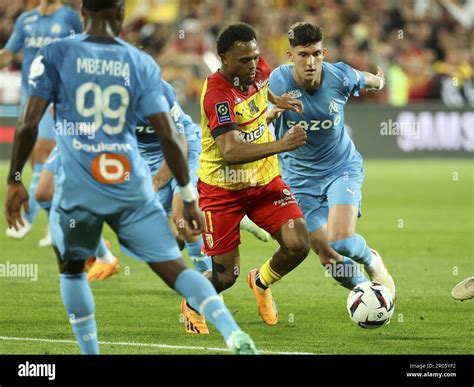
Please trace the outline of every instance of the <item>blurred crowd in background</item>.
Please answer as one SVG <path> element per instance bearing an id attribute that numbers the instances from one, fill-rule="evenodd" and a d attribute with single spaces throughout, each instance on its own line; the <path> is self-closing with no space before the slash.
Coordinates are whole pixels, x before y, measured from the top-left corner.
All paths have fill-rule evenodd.
<path id="1" fill-rule="evenodd" d="M 181 102 L 199 98 L 203 80 L 219 66 L 215 45 L 217 35 L 222 28 L 231 23 L 242 21 L 249 23 L 255 28 L 262 53 L 273 68 L 288 61 L 286 51 L 288 47 L 287 33 L 290 26 L 297 21 L 307 21 L 323 26 L 328 61 L 343 61 L 358 69 L 375 72 L 378 64 L 384 69 L 388 83 L 384 93 L 364 93 L 361 97 L 399 106 L 429 99 L 442 99 L 448 106 L 459 107 L 474 106 L 474 0 L 256 0 L 126 0 L 126 19 L 122 38 L 141 47 L 155 57 L 163 70 L 163 77 L 174 84 Z M 16 17 L 25 10 L 36 6 L 36 0 L 0 0 L 0 47 L 4 46 L 12 30 Z M 64 3 L 79 9 L 81 0 L 71 0 Z M 21 58 L 17 58 L 16 66 L 21 66 Z"/>

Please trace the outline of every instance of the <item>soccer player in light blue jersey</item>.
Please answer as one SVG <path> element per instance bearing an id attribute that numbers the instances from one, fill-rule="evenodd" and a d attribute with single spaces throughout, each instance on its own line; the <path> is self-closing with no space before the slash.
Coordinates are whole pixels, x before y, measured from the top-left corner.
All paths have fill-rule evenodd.
<path id="1" fill-rule="evenodd" d="M 292 64 L 282 65 L 273 71 L 270 78 L 270 88 L 275 95 L 287 94 L 302 101 L 305 107 L 303 114 L 296 114 L 289 110 L 278 112 L 274 123 L 276 139 L 282 138 L 287 130 L 298 123 L 307 131 L 308 141 L 303 147 L 279 155 L 283 178 L 293 191 L 304 214 L 310 234 L 311 245 L 328 272 L 344 287 L 351 289 L 358 284 L 368 280 L 355 263 L 362 264 L 371 280 L 383 284 L 395 295 L 394 282 L 379 254 L 368 246 L 365 238 L 356 232 L 356 222 L 361 213 L 361 191 L 364 174 L 362 158 L 344 127 L 344 106 L 351 95 L 357 95 L 361 88 L 380 90 L 384 87 L 384 76 L 381 68 L 376 75 L 356 70 L 343 62 L 331 63 L 324 61 L 326 50 L 323 45 L 322 28 L 308 23 L 298 23 L 289 30 L 289 58 Z"/>
<path id="2" fill-rule="evenodd" d="M 186 248 L 195 268 L 202 273 L 212 269 L 212 259 L 202 252 L 203 242 L 201 235 L 191 235 L 182 218 L 183 205 L 178 184 L 165 160 L 159 138 L 155 135 L 155 131 L 147 120 L 139 117 L 136 133 L 140 153 L 150 168 L 153 178 L 155 190 L 159 199 L 171 221 L 171 226 L 184 241 Z M 163 86 L 164 96 L 171 107 L 170 112 L 178 131 L 179 137 L 184 149 L 187 149 L 187 156 L 191 182 L 196 194 L 198 161 L 198 157 L 201 152 L 200 127 L 192 122 L 191 117 L 184 112 L 176 99 L 176 95 L 171 85 L 163 80 Z"/>
<path id="3" fill-rule="evenodd" d="M 52 42 L 66 37 L 70 37 L 82 32 L 83 28 L 78 13 L 69 7 L 63 5 L 60 0 L 41 0 L 39 7 L 21 14 L 16 21 L 13 32 L 4 48 L 0 53 L 0 68 L 9 65 L 13 59 L 15 53 L 23 50 L 21 93 L 20 105 L 22 109 L 27 98 L 28 85 L 28 75 L 31 64 L 40 48 Z M 33 173 L 30 185 L 29 213 L 24 214 L 24 226 L 17 231 L 12 228 L 7 230 L 6 235 L 12 238 L 21 239 L 29 233 L 40 207 L 35 198 L 36 188 L 43 165 L 55 144 L 54 119 L 49 110 L 44 115 L 39 124 L 38 138 L 31 158 L 33 169 Z M 39 242 L 40 247 L 50 246 L 50 239 L 49 234 Z"/>
<path id="4" fill-rule="evenodd" d="M 57 180 L 50 219 L 53 240 L 58 256 L 61 296 L 82 354 L 99 354 L 94 301 L 92 293 L 84 272 L 85 258 L 95 254 L 104 222 L 114 230 L 125 253 L 146 263 L 171 287 L 183 296 L 221 332 L 229 348 L 235 353 L 256 353 L 253 341 L 239 327 L 209 281 L 203 276 L 185 265 L 170 229 L 163 208 L 155 196 L 150 171 L 139 154 L 135 133 L 137 113 L 147 118 L 160 139 L 164 155 L 179 185 L 184 205 L 183 216 L 195 234 L 200 234 L 203 229 L 203 217 L 197 206 L 185 157 L 176 136 L 176 130 L 169 113 L 170 107 L 164 97 L 160 69 L 150 56 L 118 38 L 124 16 L 124 0 L 83 0 L 82 9 L 86 32 L 73 38 L 51 43 L 41 49 L 31 65 L 29 76 L 29 96 L 18 124 L 13 147 L 5 207 L 8 225 L 17 229 L 22 222 L 21 209 L 28 206 L 28 195 L 21 181 L 21 172 L 35 144 L 39 121 L 50 102 L 54 103 L 57 122 L 63 123 L 65 129 L 61 134 L 57 133 L 57 142 L 62 171 Z"/>

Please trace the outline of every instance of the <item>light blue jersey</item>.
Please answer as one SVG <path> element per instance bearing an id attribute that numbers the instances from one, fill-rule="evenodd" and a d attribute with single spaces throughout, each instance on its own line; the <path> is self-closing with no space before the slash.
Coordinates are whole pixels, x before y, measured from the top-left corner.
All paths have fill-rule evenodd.
<path id="1" fill-rule="evenodd" d="M 279 155 L 283 178 L 290 186 L 294 192 L 314 192 L 314 187 L 321 179 L 342 168 L 349 162 L 360 157 L 351 139 L 344 128 L 344 106 L 351 94 L 358 95 L 358 91 L 365 86 L 365 78 L 362 73 L 342 62 L 334 63 L 322 62 L 323 78 L 320 89 L 311 94 L 296 85 L 293 75 L 293 65 L 283 65 L 274 70 L 270 77 L 270 88 L 274 94 L 281 95 L 287 92 L 293 97 L 301 100 L 304 105 L 304 112 L 300 114 L 289 110 L 284 111 L 278 120 L 274 121 L 276 139 L 280 139 L 288 129 L 298 123 L 307 131 L 308 139 L 306 145 L 290 152 L 286 152 Z"/>
<path id="2" fill-rule="evenodd" d="M 21 14 L 16 21 L 13 32 L 5 46 L 4 49 L 13 53 L 23 50 L 22 75 L 21 94 L 22 106 L 26 98 L 28 87 L 28 73 L 32 62 L 40 48 L 54 41 L 67 37 L 73 36 L 83 31 L 82 24 L 78 13 L 69 7 L 63 6 L 53 13 L 49 15 L 41 15 L 38 8 Z"/>
<path id="3" fill-rule="evenodd" d="M 167 82 L 163 80 L 163 85 L 164 95 L 171 109 L 171 115 L 177 128 L 179 133 L 185 135 L 188 146 L 188 155 L 193 152 L 199 154 L 201 150 L 200 135 L 200 127 L 192 123 L 191 117 L 184 112 L 178 102 L 174 91 L 171 85 Z M 146 161 L 152 172 L 154 174 L 160 169 L 164 159 L 164 157 L 160 141 L 151 125 L 147 120 L 139 116 L 136 132 L 138 141 L 138 146 L 142 157 Z"/>
<path id="4" fill-rule="evenodd" d="M 290 186 L 304 214 L 310 232 L 316 231 L 327 223 L 329 209 L 335 205 L 350 204 L 360 209 L 362 196 L 363 169 L 361 157 L 344 127 L 344 107 L 351 94 L 358 95 L 358 91 L 365 86 L 365 76 L 343 62 L 335 63 L 322 62 L 323 75 L 321 88 L 311 94 L 296 85 L 293 75 L 293 65 L 283 65 L 274 70 L 270 77 L 270 89 L 277 95 L 288 93 L 293 97 L 301 100 L 304 105 L 304 112 L 300 114 L 287 110 L 274 122 L 276 139 L 280 139 L 288 129 L 299 123 L 307 132 L 308 139 L 305 145 L 292 151 L 279 154 L 279 158 L 284 181 Z"/>
<path id="5" fill-rule="evenodd" d="M 32 64 L 29 75 L 30 95 L 41 97 L 55 103 L 57 140 L 63 171 L 59 178 L 62 190 L 58 203 L 62 209 L 85 208 L 96 214 L 108 214 L 140 206 L 154 198 L 150 172 L 139 153 L 135 133 L 137 119 L 136 112 L 146 116 L 169 110 L 169 105 L 163 96 L 160 69 L 150 56 L 118 38 L 103 38 L 81 34 L 73 38 L 55 42 L 42 48 Z"/>

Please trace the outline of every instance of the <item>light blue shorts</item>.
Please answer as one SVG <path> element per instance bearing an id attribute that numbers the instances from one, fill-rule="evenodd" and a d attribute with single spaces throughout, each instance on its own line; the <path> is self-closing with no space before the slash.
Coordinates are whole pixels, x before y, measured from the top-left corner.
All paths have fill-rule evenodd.
<path id="1" fill-rule="evenodd" d="M 58 249 L 63 260 L 83 260 L 95 255 L 100 239 L 104 222 L 110 226 L 118 237 L 122 252 L 140 261 L 149 263 L 171 261 L 182 257 L 181 256 L 177 243 L 169 227 L 167 218 L 161 204 L 156 199 L 139 208 L 127 210 L 113 215 L 97 215 L 82 209 L 67 211 L 58 207 L 54 202 L 50 212 L 50 227 L 53 243 Z"/>
<path id="2" fill-rule="evenodd" d="M 359 218 L 361 215 L 362 186 L 364 175 L 362 163 L 351 163 L 350 167 L 339 171 L 321 179 L 321 183 L 315 191 L 321 195 L 311 194 L 310 190 L 292 189 L 294 194 L 303 213 L 304 213 L 309 232 L 311 233 L 327 224 L 329 209 L 335 205 L 344 204 L 349 204 L 359 208 Z"/>

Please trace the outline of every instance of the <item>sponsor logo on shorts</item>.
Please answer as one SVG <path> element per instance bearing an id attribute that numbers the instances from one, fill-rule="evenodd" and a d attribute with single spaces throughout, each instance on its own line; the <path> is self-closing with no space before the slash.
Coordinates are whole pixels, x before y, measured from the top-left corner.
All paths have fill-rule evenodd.
<path id="1" fill-rule="evenodd" d="M 274 205 L 277 206 L 283 207 L 289 204 L 297 203 L 295 198 L 294 196 L 288 188 L 284 188 L 282 191 L 283 195 L 285 195 L 285 197 L 281 199 L 277 200 L 274 201 Z"/>
<path id="2" fill-rule="evenodd" d="M 205 234 L 206 242 L 207 244 L 210 249 L 212 249 L 214 245 L 213 235 L 209 233 L 207 233 Z"/>

